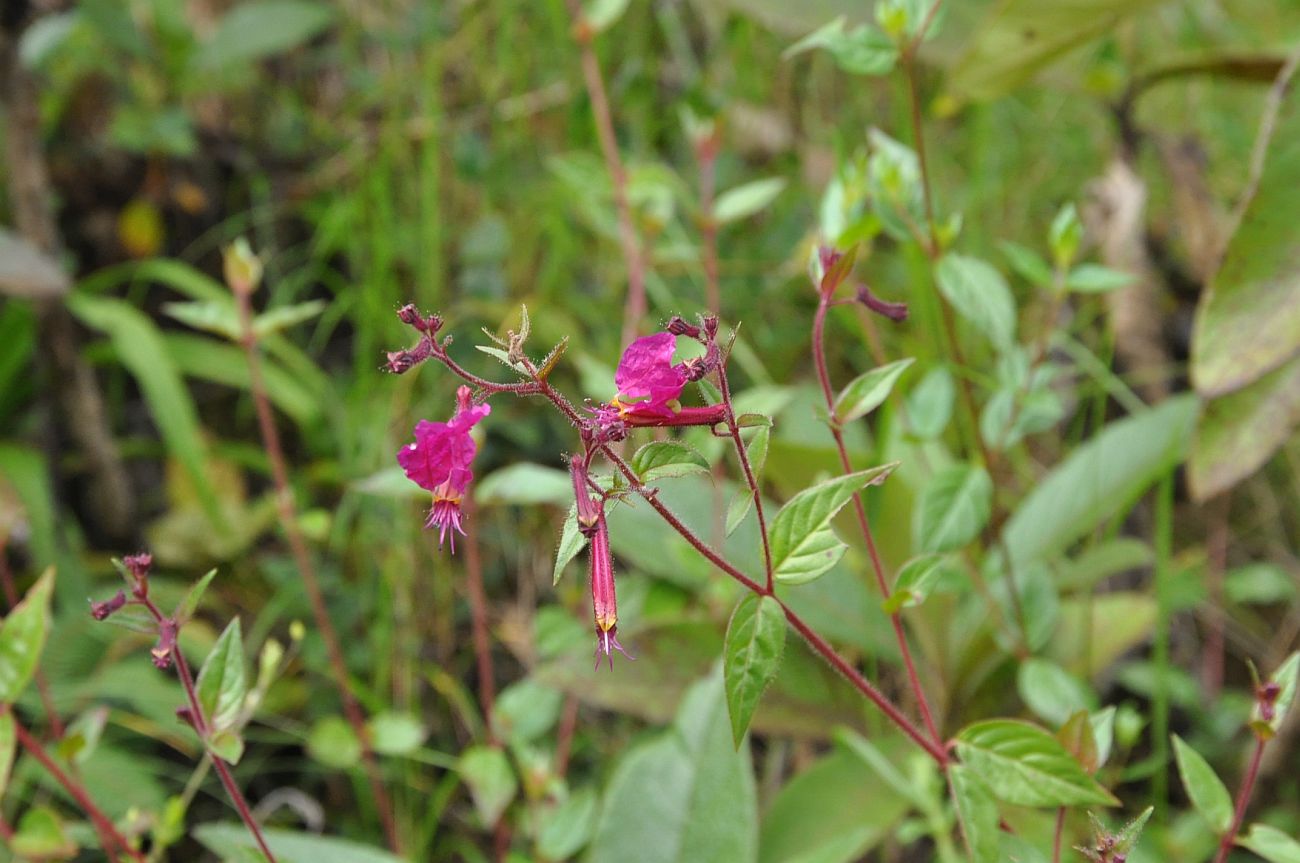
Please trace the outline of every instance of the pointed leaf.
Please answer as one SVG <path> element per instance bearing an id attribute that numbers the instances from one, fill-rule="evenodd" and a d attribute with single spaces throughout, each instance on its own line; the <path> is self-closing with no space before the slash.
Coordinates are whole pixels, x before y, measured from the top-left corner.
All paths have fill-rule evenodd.
<path id="1" fill-rule="evenodd" d="M 1300 842 L 1282 831 L 1267 825 L 1258 823 L 1251 826 L 1247 834 L 1237 840 L 1237 844 L 1253 852 L 1271 863 L 1300 863 Z"/>
<path id="2" fill-rule="evenodd" d="M 1066 749 L 1084 769 L 1088 774 L 1095 774 L 1100 764 L 1098 757 L 1098 748 L 1093 729 L 1091 718 L 1086 710 L 1080 710 L 1069 717 L 1058 732 L 1057 737 Z"/>
<path id="3" fill-rule="evenodd" d="M 1118 805 L 1118 800 L 1089 776 L 1058 740 L 1045 730 L 1028 722 L 998 719 L 979 722 L 966 727 L 957 737 L 957 749 L 962 761 L 985 781 L 996 796 L 1017 806 L 1052 807 L 1082 805 Z"/>
<path id="4" fill-rule="evenodd" d="M 786 621 L 780 605 L 773 597 L 748 594 L 738 604 L 728 625 L 723 652 L 724 681 L 734 743 L 739 748 L 761 696 L 780 668 L 786 634 Z"/>
<path id="5" fill-rule="evenodd" d="M 50 621 L 50 602 L 55 571 L 50 567 L 40 577 L 16 606 L 10 611 L 0 628 L 0 705 L 10 705 L 19 697 L 35 673 L 46 638 Z"/>
<path id="6" fill-rule="evenodd" d="M 857 377 L 844 388 L 836 399 L 832 414 L 835 422 L 840 425 L 846 424 L 867 415 L 885 401 L 901 374 L 915 361 L 911 357 L 879 367 Z"/>
<path id="7" fill-rule="evenodd" d="M 518 790 L 518 783 L 507 756 L 500 748 L 477 745 L 466 749 L 461 755 L 457 769 L 470 790 L 477 811 L 483 825 L 489 827 L 496 825 Z"/>
<path id="8" fill-rule="evenodd" d="M 264 312 L 256 317 L 253 324 L 254 333 L 260 338 L 279 332 L 318 316 L 328 306 L 324 300 L 312 300 L 305 302 L 279 307 Z"/>
<path id="9" fill-rule="evenodd" d="M 184 598 L 177 606 L 174 616 L 178 623 L 182 625 L 195 615 L 203 596 L 217 573 L 217 569 L 213 568 L 197 581 L 189 590 Z"/>
<path id="10" fill-rule="evenodd" d="M 1208 762 L 1177 735 L 1173 735 L 1175 755 L 1181 780 L 1190 800 L 1197 811 L 1216 834 L 1221 835 L 1230 827 L 1233 816 L 1233 802 L 1229 792 Z"/>
<path id="11" fill-rule="evenodd" d="M 758 213 L 770 205 L 786 186 L 786 180 L 782 178 L 768 178 L 749 182 L 728 190 L 719 195 L 714 206 L 714 219 L 720 224 L 725 224 L 743 219 Z"/>
<path id="12" fill-rule="evenodd" d="M 339 716 L 327 716 L 320 719 L 312 726 L 307 739 L 307 751 L 310 756 L 325 765 L 339 769 L 346 769 L 358 763 L 362 754 L 361 743 L 351 726 L 345 719 Z"/>
<path id="13" fill-rule="evenodd" d="M 237 720 L 248 690 L 243 649 L 240 618 L 235 617 L 221 634 L 200 671 L 196 686 L 199 703 L 211 729 L 218 731 L 230 728 Z"/>
<path id="14" fill-rule="evenodd" d="M 1081 264 L 1070 271 L 1066 278 L 1066 287 L 1070 290 L 1082 293 L 1104 293 L 1128 286 L 1135 281 L 1135 277 L 1129 273 L 1094 264 Z"/>
<path id="15" fill-rule="evenodd" d="M 576 516 L 576 505 L 570 507 L 565 519 L 557 546 L 553 574 L 553 586 L 558 583 L 566 567 L 585 547 L 587 543 L 587 539 L 578 528 Z"/>
<path id="16" fill-rule="evenodd" d="M 778 513 L 772 523 L 770 535 L 772 555 L 777 579 L 788 584 L 803 584 L 824 573 L 837 563 L 847 547 L 835 535 L 829 526 L 832 518 L 861 488 L 884 481 L 898 464 L 897 462 L 833 479 L 796 494 Z"/>
<path id="17" fill-rule="evenodd" d="M 1004 348 L 1013 345 L 1016 328 L 1016 308 L 1010 289 L 1000 272 L 987 263 L 977 258 L 950 253 L 941 260 L 936 269 L 936 277 L 940 291 L 957 312 L 998 347 Z"/>
<path id="18" fill-rule="evenodd" d="M 656 441 L 647 444 L 638 449 L 630 461 L 630 465 L 643 483 L 662 478 L 685 476 L 693 473 L 708 472 L 710 466 L 704 456 L 691 447 L 678 441 Z"/>
<path id="19" fill-rule="evenodd" d="M 987 472 L 981 467 L 974 465 L 957 465 L 935 475 L 926 486 L 915 511 L 914 530 L 916 546 L 925 551 L 942 552 L 958 549 L 977 537 L 989 519 L 991 510 L 993 486 Z"/>
<path id="20" fill-rule="evenodd" d="M 583 19 L 593 32 L 598 34 L 608 29 L 623 15 L 629 5 L 630 0 L 591 0 L 586 6 L 583 13 Z"/>
<path id="21" fill-rule="evenodd" d="M 1090 687 L 1055 663 L 1041 658 L 1030 658 L 1021 664 L 1017 673 L 1017 687 L 1023 701 L 1040 718 L 1054 725 L 1062 724 L 1077 712 L 1097 709 L 1097 699 Z"/>
<path id="22" fill-rule="evenodd" d="M 892 593 L 883 605 L 885 612 L 891 614 L 904 608 L 919 606 L 924 602 L 934 584 L 945 570 L 949 560 L 944 556 L 936 554 L 928 554 L 911 559 L 899 570 Z"/>

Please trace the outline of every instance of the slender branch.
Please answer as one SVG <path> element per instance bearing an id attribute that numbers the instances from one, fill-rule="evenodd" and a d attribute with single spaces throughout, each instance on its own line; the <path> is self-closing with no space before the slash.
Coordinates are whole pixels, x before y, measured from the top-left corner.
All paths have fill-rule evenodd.
<path id="1" fill-rule="evenodd" d="M 1059 807 L 1057 813 L 1055 823 L 1053 845 L 1052 863 L 1060 863 L 1061 857 L 1065 819 L 1067 811 L 1065 807 Z"/>
<path id="2" fill-rule="evenodd" d="M 718 371 L 719 384 L 723 403 L 726 407 L 726 421 L 730 437 L 734 445 L 739 463 L 746 482 L 751 493 L 757 517 L 764 559 L 766 591 L 770 594 L 774 589 L 774 566 L 761 492 L 736 421 L 729 383 L 724 364 L 720 364 Z"/>
<path id="3" fill-rule="evenodd" d="M 889 614 L 910 685 L 924 723 L 932 739 L 942 746 L 942 740 L 916 669 L 903 626 L 900 612 L 896 610 Z M 823 294 L 814 316 L 812 342 L 816 369 L 827 411 L 834 412 L 834 397 L 826 361 L 824 333 L 826 316 L 830 298 Z M 882 598 L 889 598 L 890 590 L 866 512 L 862 491 L 853 494 L 854 511 L 871 560 L 876 582 Z M 853 470 L 841 429 L 832 421 L 831 428 L 842 469 L 847 474 Z"/>
<path id="4" fill-rule="evenodd" d="M 276 863 L 276 859 L 270 850 L 260 828 L 243 794 L 223 760 L 209 749 L 209 721 L 198 698 L 194 680 L 182 651 L 177 647 L 171 654 L 187 700 L 192 723 L 210 762 L 217 773 L 227 794 L 250 833 L 269 862 Z M 145 594 L 137 593 L 136 598 L 160 627 L 167 620 L 153 601 Z"/>
<path id="5" fill-rule="evenodd" d="M 391 802 L 382 782 L 369 731 L 349 677 L 339 637 L 333 624 L 307 544 L 299 523 L 286 460 L 265 385 L 251 302 L 251 290 L 232 286 L 239 314 L 241 341 L 249 366 L 250 384 L 261 435 L 271 466 L 278 510 L 295 562 L 308 596 L 316 624 L 325 642 L 335 683 L 340 693 L 346 718 L 360 742 L 365 768 L 389 847 L 400 856 L 401 850 Z"/>
<path id="6" fill-rule="evenodd" d="M 585 84 L 592 107 L 598 139 L 611 181 L 618 222 L 620 243 L 628 272 L 628 293 L 626 299 L 622 338 L 624 344 L 631 342 L 647 309 L 645 289 L 645 259 L 635 228 L 627 188 L 627 175 L 618 150 L 609 102 L 599 64 L 593 46 L 594 33 L 584 19 L 580 0 L 567 0 L 566 4 L 573 23 L 575 40 L 581 49 L 581 62 Z"/>
<path id="7" fill-rule="evenodd" d="M 131 846 L 114 825 L 92 800 L 84 788 L 58 765 L 45 751 L 41 745 L 15 716 L 13 724 L 18 740 L 24 748 L 73 798 L 91 820 L 105 854 L 117 858 L 113 847 L 118 847 L 138 863 L 146 863 L 146 857 Z M 9 706 L 5 705 L 2 710 L 9 711 Z"/>
<path id="8" fill-rule="evenodd" d="M 1222 837 L 1214 863 L 1225 863 L 1243 822 L 1258 775 L 1266 742 L 1263 737 L 1257 735 L 1256 744 L 1236 799 L 1233 818 L 1229 828 Z"/>
<path id="9" fill-rule="evenodd" d="M 554 769 L 556 776 L 563 778 L 567 773 L 572 747 L 572 743 L 575 733 L 580 702 L 574 695 L 568 695 L 565 701 L 557 733 L 557 739 Z"/>
<path id="10" fill-rule="evenodd" d="M 491 719 L 495 699 L 493 667 L 487 617 L 487 605 L 482 578 L 482 567 L 476 519 L 474 515 L 476 507 L 472 495 L 467 495 L 463 501 L 466 511 L 465 523 L 467 527 L 466 556 L 467 587 L 471 609 L 471 619 L 479 682 L 479 698 L 489 741 L 495 742 Z"/>

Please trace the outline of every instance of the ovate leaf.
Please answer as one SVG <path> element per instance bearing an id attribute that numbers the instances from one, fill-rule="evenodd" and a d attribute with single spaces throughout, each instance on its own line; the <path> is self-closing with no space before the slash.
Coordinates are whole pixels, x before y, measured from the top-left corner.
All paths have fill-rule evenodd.
<path id="1" fill-rule="evenodd" d="M 926 486 L 915 511 L 914 532 L 917 547 L 928 552 L 943 552 L 960 548 L 978 536 L 990 517 L 993 487 L 988 474 L 983 468 L 975 465 L 957 465 L 935 475 Z"/>
<path id="2" fill-rule="evenodd" d="M 224 630 L 201 668 L 197 682 L 198 700 L 211 729 L 222 730 L 230 727 L 237 720 L 248 690 L 240 618 L 235 617 Z"/>
<path id="3" fill-rule="evenodd" d="M 956 764 L 949 767 L 949 775 L 953 796 L 966 845 L 970 853 L 972 863 L 1002 863 L 999 854 L 999 817 L 996 803 L 991 792 L 978 775 L 967 766 Z"/>
<path id="4" fill-rule="evenodd" d="M 1013 344 L 1016 330 L 1016 310 L 1013 297 L 1004 277 L 994 267 L 977 258 L 950 253 L 941 260 L 936 269 L 936 277 L 941 292 L 956 311 L 997 347 L 1004 348 Z"/>
<path id="5" fill-rule="evenodd" d="M 999 719 L 979 722 L 966 727 L 957 737 L 957 750 L 963 763 L 982 778 L 997 797 L 1016 805 L 1039 807 L 1119 805 L 1113 795 L 1093 780 L 1055 737 L 1045 730 L 1028 722 Z"/>
<path id="6" fill-rule="evenodd" d="M 576 505 L 570 507 L 565 519 L 557 546 L 553 572 L 553 586 L 558 583 L 566 567 L 583 549 L 587 543 L 587 538 L 578 528 L 576 516 Z"/>
<path id="7" fill-rule="evenodd" d="M 861 375 L 848 384 L 837 397 L 832 413 L 834 420 L 841 425 L 849 423 L 868 414 L 885 401 L 902 372 L 915 361 L 911 357 L 879 367 Z"/>
<path id="8" fill-rule="evenodd" d="M 253 62 L 301 45 L 326 29 L 333 22 L 334 14 L 328 5 L 307 0 L 257 0 L 237 5 L 222 18 L 214 35 L 197 53 L 195 65 L 199 70 L 209 70 Z"/>
<path id="9" fill-rule="evenodd" d="M 1280 830 L 1264 824 L 1253 824 L 1246 835 L 1238 839 L 1237 843 L 1260 856 L 1270 863 L 1300 863 L 1300 842 Z"/>
<path id="10" fill-rule="evenodd" d="M 723 652 L 724 681 L 734 743 L 739 748 L 761 696 L 780 668 L 786 633 L 786 621 L 779 603 L 772 597 L 750 593 L 742 599 L 733 613 L 727 629 Z"/>
<path id="11" fill-rule="evenodd" d="M 286 861 L 306 861 L 310 863 L 404 863 L 403 859 L 383 850 L 345 839 L 282 829 L 262 827 L 262 831 L 269 847 L 277 858 Z M 223 860 L 232 858 L 243 849 L 255 850 L 257 846 L 247 827 L 240 823 L 206 823 L 193 828 L 194 839 Z"/>
<path id="12" fill-rule="evenodd" d="M 586 6 L 583 15 L 583 21 L 596 33 L 601 33 L 613 25 L 624 14 L 631 0 L 591 0 Z"/>
<path id="13" fill-rule="evenodd" d="M 11 705 L 23 691 L 34 674 L 46 639 L 50 621 L 50 603 L 55 571 L 51 568 L 46 570 L 5 618 L 0 629 L 0 704 Z"/>
<path id="14" fill-rule="evenodd" d="M 1060 725 L 1080 710 L 1096 710 L 1098 700 L 1090 687 L 1055 663 L 1041 658 L 1031 658 L 1022 662 L 1017 673 L 1017 687 L 1022 699 L 1029 708 L 1042 719 L 1054 725 Z"/>
<path id="15" fill-rule="evenodd" d="M 458 770 L 469 788 L 483 826 L 491 827 L 496 824 L 517 792 L 518 784 L 513 770 L 505 753 L 499 748 L 479 745 L 470 747 L 463 752 L 459 761 Z"/>
<path id="16" fill-rule="evenodd" d="M 1189 746 L 1177 735 L 1173 735 L 1175 755 L 1181 780 L 1190 800 L 1197 811 L 1216 834 L 1221 835 L 1229 829 L 1233 815 L 1233 803 L 1230 793 L 1212 768 L 1201 755 Z"/>
<path id="17" fill-rule="evenodd" d="M 707 472 L 709 468 L 708 462 L 698 451 L 687 445 L 678 441 L 656 441 L 647 444 L 638 449 L 630 461 L 630 465 L 643 483 L 663 478 L 683 476 L 694 473 Z"/>
<path id="18" fill-rule="evenodd" d="M 768 178 L 749 182 L 726 191 L 719 195 L 714 206 L 714 219 L 721 224 L 725 224 L 746 218 L 761 211 L 770 205 L 785 187 L 787 181 L 782 178 Z"/>
<path id="19" fill-rule="evenodd" d="M 773 562 L 777 579 L 788 584 L 801 584 L 812 580 L 834 566 L 843 555 L 847 547 L 830 529 L 830 520 L 861 488 L 884 481 L 897 465 L 893 463 L 829 480 L 795 495 L 777 514 L 772 523 L 770 535 Z"/>
<path id="20" fill-rule="evenodd" d="M 307 741 L 307 749 L 312 758 L 330 767 L 341 769 L 345 769 L 358 763 L 362 753 L 361 742 L 348 722 L 340 716 L 326 716 L 316 722 L 309 733 Z"/>

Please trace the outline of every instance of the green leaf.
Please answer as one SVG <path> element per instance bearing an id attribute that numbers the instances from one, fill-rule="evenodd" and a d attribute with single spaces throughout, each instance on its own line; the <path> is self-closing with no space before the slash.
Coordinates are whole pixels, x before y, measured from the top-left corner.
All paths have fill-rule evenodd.
<path id="1" fill-rule="evenodd" d="M 989 519 L 991 508 L 993 487 L 987 472 L 981 467 L 974 465 L 956 465 L 937 474 L 927 483 L 914 513 L 914 534 L 916 546 L 924 551 L 943 552 L 960 548 L 978 536 Z"/>
<path id="2" fill-rule="evenodd" d="M 329 305 L 323 300 L 313 300 L 279 307 L 264 312 L 256 317 L 253 323 L 253 329 L 256 337 L 263 338 L 309 320 L 319 315 Z"/>
<path id="3" fill-rule="evenodd" d="M 307 740 L 307 751 L 312 758 L 327 766 L 339 769 L 345 769 L 358 764 L 362 754 L 361 742 L 350 725 L 344 718 L 337 716 L 327 716 L 317 720 L 312 727 Z"/>
<path id="4" fill-rule="evenodd" d="M 858 490 L 884 481 L 898 464 L 893 463 L 829 480 L 795 495 L 777 514 L 771 525 L 770 540 L 776 578 L 786 584 L 803 584 L 823 574 L 838 562 L 848 547 L 837 538 L 830 526 L 830 521 Z"/>
<path id="5" fill-rule="evenodd" d="M 417 718 L 407 713 L 385 711 L 368 718 L 367 727 L 373 751 L 382 755 L 400 756 L 408 755 L 419 749 L 426 736 L 426 730 Z"/>
<path id="6" fill-rule="evenodd" d="M 1193 443 L 1188 472 L 1188 480 L 1195 500 L 1204 501 L 1232 487 L 1253 474 L 1289 439 L 1300 420 L 1300 358 L 1296 358 L 1236 391 L 1210 400 L 1205 404 Z"/>
<path id="7" fill-rule="evenodd" d="M 408 863 L 402 859 L 386 851 L 349 840 L 276 828 L 263 827 L 262 832 L 271 851 L 282 861 L 309 861 L 313 863 Z M 245 849 L 256 849 L 255 841 L 242 823 L 210 823 L 196 826 L 192 832 L 194 838 L 211 852 L 224 860 Z"/>
<path id="8" fill-rule="evenodd" d="M 1266 605 L 1290 601 L 1297 596 L 1297 586 L 1287 571 L 1276 563 L 1252 563 L 1232 570 L 1224 577 L 1224 592 L 1231 603 Z"/>
<path id="9" fill-rule="evenodd" d="M 934 439 L 940 436 L 949 423 L 954 405 L 956 392 L 953 377 L 945 367 L 940 366 L 929 371 L 907 397 L 907 418 L 912 434 L 924 440 Z"/>
<path id="10" fill-rule="evenodd" d="M 558 584 L 563 573 L 568 564 L 584 549 L 587 543 L 587 538 L 579 529 L 577 524 L 576 504 L 571 506 L 563 524 L 560 538 L 557 545 L 553 573 L 553 586 Z"/>
<path id="11" fill-rule="evenodd" d="M 998 348 L 1010 347 L 1014 343 L 1016 328 L 1016 307 L 1010 288 L 1001 274 L 994 267 L 977 258 L 951 253 L 942 258 L 936 268 L 936 277 L 940 291 L 956 311 L 972 325 L 973 329 L 983 334 Z"/>
<path id="12" fill-rule="evenodd" d="M 1088 774 L 1095 774 L 1100 765 L 1097 740 L 1094 732 L 1092 719 L 1086 710 L 1079 710 L 1068 718 L 1057 733 L 1057 738 Z"/>
<path id="13" fill-rule="evenodd" d="M 49 567 L 40 577 L 21 600 L 6 616 L 0 629 L 0 705 L 11 705 L 21 694 L 35 673 L 50 624 L 50 602 L 54 579 L 54 569 Z"/>
<path id="14" fill-rule="evenodd" d="M 889 615 L 904 608 L 919 606 L 925 601 L 932 587 L 944 571 L 948 563 L 947 558 L 937 554 L 928 554 L 911 559 L 899 570 L 892 593 L 884 603 L 884 609 Z"/>
<path id="15" fill-rule="evenodd" d="M 1217 835 L 1222 835 L 1230 828 L 1233 816 L 1233 803 L 1230 793 L 1213 769 L 1200 754 L 1190 747 L 1177 735 L 1172 735 L 1176 760 L 1183 786 L 1196 810 Z"/>
<path id="16" fill-rule="evenodd" d="M 981 778 L 999 799 L 1015 805 L 1039 807 L 1119 805 L 1113 795 L 1093 780 L 1053 735 L 1038 726 L 1018 720 L 996 719 L 974 723 L 962 730 L 957 737 L 957 750 L 962 762 Z"/>
<path id="17" fill-rule="evenodd" d="M 999 854 L 999 816 L 997 806 L 992 794 L 976 772 L 964 765 L 954 764 L 949 767 L 949 781 L 965 841 L 973 863 L 1002 863 Z"/>
<path id="18" fill-rule="evenodd" d="M 947 75 L 954 97 L 961 101 L 993 99 L 1024 83 L 1042 69 L 1076 48 L 1113 31 L 1119 20 L 1157 4 L 1160 0 L 1093 0 L 1083 3 L 1071 0 L 1006 0 L 990 7 L 987 16 L 971 36 L 965 53 Z"/>
<path id="19" fill-rule="evenodd" d="M 911 357 L 879 367 L 861 375 L 848 384 L 837 397 L 832 413 L 835 422 L 840 425 L 852 422 L 868 414 L 885 401 L 903 371 L 915 361 Z"/>
<path id="20" fill-rule="evenodd" d="M 1085 591 L 1108 578 L 1127 571 L 1143 568 L 1152 564 L 1154 555 L 1149 545 L 1144 541 L 1130 537 L 1120 537 L 1102 542 L 1089 548 L 1074 559 L 1064 562 L 1058 572 L 1058 585 L 1063 589 L 1074 589 Z"/>
<path id="21" fill-rule="evenodd" d="M 893 827 L 911 805 L 872 773 L 864 762 L 847 751 L 838 749 L 814 762 L 783 785 L 763 817 L 760 856 L 761 863 L 850 863 L 863 858 L 867 851 L 889 838 Z"/>
<path id="22" fill-rule="evenodd" d="M 572 503 L 574 493 L 572 479 L 567 471 L 526 462 L 506 466 L 490 473 L 479 482 L 475 494 L 475 500 L 482 505 L 498 504 L 531 505 L 546 503 L 561 505 Z"/>
<path id="23" fill-rule="evenodd" d="M 1103 293 L 1126 287 L 1134 282 L 1135 278 L 1132 274 L 1093 264 L 1082 264 L 1070 271 L 1066 278 L 1066 287 L 1070 290 L 1082 293 Z"/>
<path id="24" fill-rule="evenodd" d="M 548 860 L 567 860 L 573 858 L 590 840 L 596 824 L 598 801 L 595 792 L 589 788 L 583 788 L 575 793 L 553 810 L 542 816 L 537 839 L 537 851 Z"/>
<path id="25" fill-rule="evenodd" d="M 1039 658 L 1030 658 L 1021 664 L 1017 673 L 1017 687 L 1023 701 L 1037 716 L 1054 725 L 1061 725 L 1079 710 L 1097 710 L 1097 698 L 1090 687 L 1055 663 Z"/>
<path id="26" fill-rule="evenodd" d="M 1181 460 L 1186 451 L 1198 404 L 1192 395 L 1172 398 L 1148 411 L 1112 423 L 1075 450 L 1034 486 L 1008 521 L 1002 535 L 1016 572 L 1036 561 L 1055 557 L 1117 512 L 1125 510 L 1153 482 Z"/>
<path id="27" fill-rule="evenodd" d="M 1042 287 L 1050 287 L 1053 282 L 1053 272 L 1051 267 L 1038 253 L 1027 247 L 1010 241 L 1001 241 L 998 245 L 1013 270 L 1034 285 Z"/>
<path id="28" fill-rule="evenodd" d="M 1264 824 L 1253 824 L 1248 833 L 1237 840 L 1237 844 L 1253 852 L 1271 863 L 1300 863 L 1300 842 L 1280 830 Z"/>
<path id="29" fill-rule="evenodd" d="M 508 686 L 495 701 L 491 720 L 492 726 L 500 738 L 512 744 L 530 743 L 546 735 L 555 725 L 559 717 L 563 702 L 563 692 L 529 677 Z"/>
<path id="30" fill-rule="evenodd" d="M 516 794 L 518 785 L 514 772 L 505 753 L 497 747 L 477 745 L 467 748 L 461 755 L 457 769 L 469 789 L 482 824 L 489 828 L 495 826 Z"/>
<path id="31" fill-rule="evenodd" d="M 1208 289 L 1201 294 L 1194 326 L 1191 362 L 1192 380 L 1198 395 L 1214 397 L 1237 391 L 1297 356 L 1300 351 L 1300 302 L 1295 301 L 1300 287 L 1300 226 L 1287 215 L 1295 205 L 1291 193 L 1300 183 L 1300 100 L 1293 90 L 1283 102 L 1256 194 L 1245 209 L 1240 225 L 1229 240 L 1218 271 L 1212 278 Z"/>
<path id="32" fill-rule="evenodd" d="M 1092 714 L 1090 718 L 1093 734 L 1096 745 L 1096 765 L 1098 769 L 1106 764 L 1112 749 L 1114 738 L 1117 708 L 1113 706 L 1109 706 Z"/>
<path id="33" fill-rule="evenodd" d="M 207 744 L 213 754 L 232 765 L 237 764 L 242 757 L 245 747 L 242 737 L 236 729 L 226 729 L 214 732 L 208 737 Z"/>
<path id="34" fill-rule="evenodd" d="M 331 25 L 335 15 L 329 6 L 307 0 L 259 0 L 238 4 L 222 18 L 214 35 L 195 55 L 196 72 L 250 63 L 278 54 L 299 46 L 318 35 Z"/>
<path id="35" fill-rule="evenodd" d="M 24 813 L 9 844 L 10 849 L 22 859 L 47 860 L 69 859 L 77 855 L 77 844 L 67 833 L 60 817 L 54 810 L 46 806 L 33 806 Z"/>
<path id="36" fill-rule="evenodd" d="M 232 727 L 238 719 L 248 690 L 242 640 L 242 632 L 239 617 L 235 617 L 225 628 L 202 666 L 196 683 L 198 699 L 210 729 L 219 731 Z"/>
<path id="37" fill-rule="evenodd" d="M 16 741 L 15 722 L 11 711 L 5 710 L 0 716 L 0 797 L 4 794 L 7 787 L 16 748 Z"/>
<path id="38" fill-rule="evenodd" d="M 74 292 L 68 299 L 68 307 L 82 323 L 107 335 L 120 361 L 136 380 L 169 452 L 180 463 L 194 487 L 209 521 L 224 530 L 225 523 L 207 467 L 207 453 L 200 431 L 195 405 L 178 371 L 172 362 L 160 333 L 151 320 L 125 301 Z"/>
<path id="39" fill-rule="evenodd" d="M 234 343 L 238 343 L 241 337 L 240 325 L 237 311 L 234 306 L 223 298 L 222 300 L 171 302 L 163 304 L 162 309 L 164 314 L 194 329 L 221 336 Z"/>
<path id="40" fill-rule="evenodd" d="M 671 731 L 629 749 L 615 767 L 604 796 L 604 803 L 588 853 L 587 863 L 690 863 L 716 860 L 731 863 L 753 863 L 758 853 L 758 809 L 751 757 L 746 744 L 736 751 L 727 714 L 722 675 L 716 672 L 686 692 Z"/>
<path id="41" fill-rule="evenodd" d="M 718 224 L 726 224 L 744 219 L 765 209 L 771 204 L 786 186 L 786 180 L 782 178 L 767 178 L 749 182 L 728 190 L 719 195 L 714 205 L 713 217 Z"/>
<path id="42" fill-rule="evenodd" d="M 760 479 L 766 462 L 770 439 L 770 429 L 767 425 L 755 428 L 745 446 L 751 469 L 756 479 Z M 725 524 L 725 533 L 729 537 L 746 517 L 753 504 L 753 495 L 748 487 L 741 486 L 736 491 L 728 508 Z"/>
<path id="43" fill-rule="evenodd" d="M 591 0 L 586 6 L 583 13 L 583 19 L 593 32 L 598 34 L 606 30 L 619 20 L 629 6 L 630 0 Z"/>
<path id="44" fill-rule="evenodd" d="M 217 573 L 217 569 L 213 568 L 192 585 L 182 600 L 177 605 L 174 616 L 178 623 L 182 625 L 191 618 L 196 612 L 204 595 Z"/>
<path id="45" fill-rule="evenodd" d="M 661 478 L 685 476 L 694 473 L 709 472 L 709 465 L 704 456 L 691 447 L 678 441 L 655 441 L 642 446 L 632 457 L 629 464 L 644 484 Z"/>
<path id="46" fill-rule="evenodd" d="M 1083 236 L 1083 226 L 1074 202 L 1067 202 L 1060 209 L 1050 225 L 1047 240 L 1058 268 L 1065 269 L 1072 263 L 1076 255 Z"/>
<path id="47" fill-rule="evenodd" d="M 786 621 L 779 602 L 772 597 L 747 594 L 738 604 L 728 624 L 723 651 L 723 666 L 726 696 L 734 743 L 739 748 L 761 696 L 780 668 L 786 634 Z"/>
<path id="48" fill-rule="evenodd" d="M 845 31 L 845 19 L 841 16 L 801 39 L 785 51 L 782 56 L 786 58 L 820 47 L 830 53 L 839 67 L 852 74 L 873 76 L 886 74 L 893 68 L 898 56 L 897 48 L 891 39 L 882 32 L 872 27 L 862 25 L 850 31 Z"/>
<path id="49" fill-rule="evenodd" d="M 181 332 L 165 332 L 163 338 L 168 355 L 179 372 L 185 376 L 247 391 L 252 390 L 246 356 L 240 347 L 202 336 Z M 267 396 L 275 406 L 305 429 L 318 421 L 322 408 L 321 401 L 296 374 L 292 374 L 268 355 L 262 358 L 262 371 Z"/>

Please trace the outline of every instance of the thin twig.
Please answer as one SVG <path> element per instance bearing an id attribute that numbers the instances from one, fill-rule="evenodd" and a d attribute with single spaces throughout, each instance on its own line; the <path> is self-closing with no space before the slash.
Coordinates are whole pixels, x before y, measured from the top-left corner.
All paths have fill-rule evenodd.
<path id="1" fill-rule="evenodd" d="M 287 465 L 264 380 L 257 336 L 254 326 L 250 290 L 234 289 L 240 322 L 241 342 L 249 366 L 250 386 L 262 438 L 271 467 L 280 519 L 289 542 L 291 551 L 308 596 L 316 624 L 323 637 L 336 685 L 340 693 L 346 718 L 360 742 L 365 768 L 389 848 L 400 857 L 401 849 L 391 802 L 383 784 L 368 728 L 349 676 L 340 640 L 329 613 L 306 540 L 300 527 Z"/>
<path id="2" fill-rule="evenodd" d="M 722 397 L 722 402 L 726 407 L 726 419 L 729 435 L 734 445 L 740 466 L 753 500 L 760 534 L 764 562 L 766 591 L 771 594 L 774 589 L 774 566 L 761 492 L 737 424 L 728 378 L 724 366 L 720 365 L 718 371 L 719 386 Z"/>
<path id="3" fill-rule="evenodd" d="M 634 224 L 627 188 L 627 176 L 617 145 L 610 106 L 598 60 L 593 47 L 594 34 L 584 18 L 580 0 L 567 0 L 567 7 L 573 22 L 574 36 L 580 48 L 584 80 L 593 112 L 598 139 L 610 178 L 618 222 L 620 243 L 628 274 L 628 292 L 626 298 L 622 337 L 623 344 L 628 344 L 635 338 L 638 327 L 647 310 L 645 287 L 645 258 Z"/>
<path id="4" fill-rule="evenodd" d="M 1065 819 L 1067 811 L 1065 807 L 1059 807 L 1056 815 L 1053 844 L 1052 863 L 1061 863 L 1061 857 Z"/>
<path id="5" fill-rule="evenodd" d="M 1236 799 L 1232 823 L 1222 837 L 1214 863 L 1225 863 L 1242 825 L 1258 775 L 1266 743 L 1265 737 L 1257 736 L 1255 747 L 1253 752 Z"/>
<path id="6" fill-rule="evenodd" d="M 91 820 L 105 854 L 116 858 L 114 847 L 119 848 L 138 863 L 146 863 L 146 859 L 142 853 L 133 848 L 91 798 L 84 788 L 58 765 L 45 751 L 41 745 L 15 716 L 13 724 L 18 741 L 24 748 L 71 796 Z M 0 710 L 9 711 L 9 705 L 4 705 Z"/>

